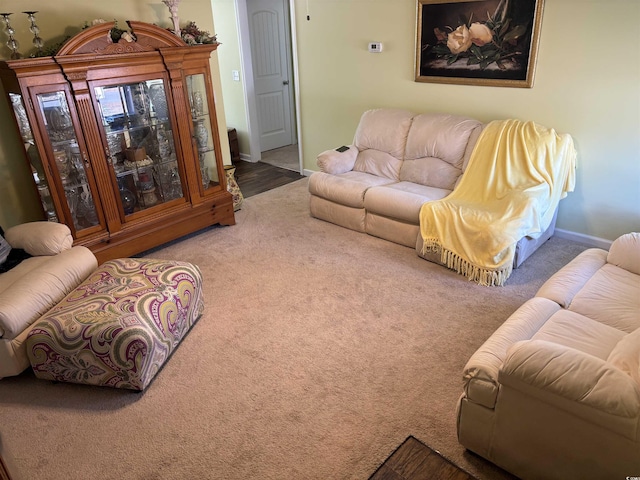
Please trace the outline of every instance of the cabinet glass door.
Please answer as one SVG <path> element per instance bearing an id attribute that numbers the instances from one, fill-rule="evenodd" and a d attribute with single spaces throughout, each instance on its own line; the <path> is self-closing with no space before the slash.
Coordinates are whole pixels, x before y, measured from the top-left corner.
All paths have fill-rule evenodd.
<path id="1" fill-rule="evenodd" d="M 93 87 L 95 98 L 99 107 L 107 157 L 117 179 L 123 213 L 129 215 L 177 199 L 184 198 L 183 185 L 177 157 L 173 129 L 169 113 L 168 102 L 162 78 L 133 83 L 97 86 Z"/>
<path id="2" fill-rule="evenodd" d="M 73 124 L 65 90 L 37 94 L 36 96 L 39 108 L 42 115 L 45 130 L 52 148 L 53 157 L 50 163 L 56 170 L 64 191 L 71 220 L 76 232 L 100 224 L 80 149 L 77 136 Z M 32 149 L 35 155 L 38 149 Z"/>
<path id="3" fill-rule="evenodd" d="M 22 95 L 13 93 L 9 93 L 10 100 L 19 129 L 21 137 L 27 156 L 45 214 L 46 220 L 58 222 L 58 218 L 52 200 L 47 179 L 45 175 L 44 167 L 37 147 L 35 144 L 31 127 L 28 119 L 23 100 Z"/>
<path id="4" fill-rule="evenodd" d="M 211 129 L 212 121 L 208 105 L 207 91 L 204 74 L 196 74 L 186 76 L 188 95 L 190 104 L 193 123 L 193 130 L 199 159 L 201 180 L 204 189 L 206 189 L 219 184 L 214 138 Z"/>

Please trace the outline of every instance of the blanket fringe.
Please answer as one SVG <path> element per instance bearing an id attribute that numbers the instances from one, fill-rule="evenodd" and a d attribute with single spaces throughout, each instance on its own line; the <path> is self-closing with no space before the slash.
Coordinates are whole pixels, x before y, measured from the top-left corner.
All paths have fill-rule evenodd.
<path id="1" fill-rule="evenodd" d="M 443 247 L 437 239 L 432 238 L 424 240 L 422 251 L 423 254 L 430 253 L 441 253 L 441 262 L 447 267 L 466 277 L 469 281 L 473 281 L 483 286 L 503 286 L 512 273 L 513 267 L 512 262 L 508 262 L 505 266 L 499 269 L 490 269 L 477 266 L 464 259 L 454 252 Z"/>

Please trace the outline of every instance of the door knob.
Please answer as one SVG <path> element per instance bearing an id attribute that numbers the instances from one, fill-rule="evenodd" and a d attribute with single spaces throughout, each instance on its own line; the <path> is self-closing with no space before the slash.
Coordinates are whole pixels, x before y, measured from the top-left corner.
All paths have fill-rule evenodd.
<path id="1" fill-rule="evenodd" d="M 283 85 L 288 85 L 289 83 L 289 81 L 288 80 L 284 80 L 283 83 Z"/>

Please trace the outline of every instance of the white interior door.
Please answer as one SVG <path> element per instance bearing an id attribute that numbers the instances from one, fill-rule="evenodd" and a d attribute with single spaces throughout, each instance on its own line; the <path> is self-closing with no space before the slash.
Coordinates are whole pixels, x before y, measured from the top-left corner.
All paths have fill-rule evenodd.
<path id="1" fill-rule="evenodd" d="M 247 3 L 256 105 L 260 135 L 260 150 L 265 151 L 294 144 L 292 105 L 293 107 L 290 65 L 290 40 L 288 32 L 288 9 L 285 4 L 285 0 L 248 0 Z"/>

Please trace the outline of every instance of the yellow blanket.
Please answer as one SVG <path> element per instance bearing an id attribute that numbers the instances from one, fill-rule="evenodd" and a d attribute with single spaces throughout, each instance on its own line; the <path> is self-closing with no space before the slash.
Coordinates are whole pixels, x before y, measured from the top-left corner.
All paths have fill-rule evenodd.
<path id="1" fill-rule="evenodd" d="M 420 227 L 424 243 L 423 252 L 441 252 L 441 261 L 448 267 L 482 285 L 503 285 L 511 273 L 516 243 L 523 236 L 537 237 L 548 228 L 560 199 L 573 190 L 575 183 L 576 153 L 571 136 L 558 134 L 553 130 L 533 123 L 511 120 L 489 122 L 478 140 L 467 168 L 459 184 L 451 194 L 442 200 L 425 203 L 420 211 Z"/>

